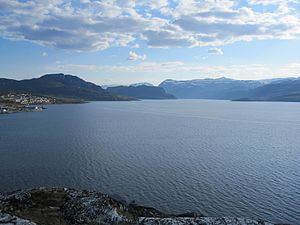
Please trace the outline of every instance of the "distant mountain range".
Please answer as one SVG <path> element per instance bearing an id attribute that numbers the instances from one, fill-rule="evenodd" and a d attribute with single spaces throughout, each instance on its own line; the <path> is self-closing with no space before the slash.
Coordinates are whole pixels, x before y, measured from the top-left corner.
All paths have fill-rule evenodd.
<path id="1" fill-rule="evenodd" d="M 252 90 L 251 91 L 249 95 L 246 99 L 247 100 L 276 101 L 300 101 L 300 78 L 288 78 L 286 79 L 282 79 L 273 81 L 269 83 L 256 88 Z"/>
<path id="2" fill-rule="evenodd" d="M 225 78 L 211 79 L 183 80 L 185 81 L 167 80 L 163 81 L 158 87 L 148 83 L 140 83 L 127 86 L 121 86 L 109 87 L 105 90 L 101 87 L 95 84 L 83 80 L 76 76 L 60 74 L 48 74 L 38 78 L 23 80 L 17 80 L 0 78 L 0 95 L 11 92 L 22 93 L 30 93 L 36 95 L 87 101 L 100 101 L 150 99 L 173 99 L 177 98 L 184 99 L 221 99 L 228 100 L 251 101 L 300 101 L 300 78 L 287 78 L 264 80 L 237 80 Z"/>
<path id="3" fill-rule="evenodd" d="M 103 89 L 99 86 L 95 84 L 85 81 L 81 79 L 76 76 L 60 74 L 49 74 L 41 77 L 32 79 L 17 81 L 18 80 L 0 78 L 0 94 L 4 94 L 9 92 L 24 93 L 30 93 L 36 95 L 49 96 L 87 101 L 101 101 L 124 100 L 133 100 L 133 97 L 120 96 L 109 92 Z"/>
<path id="4" fill-rule="evenodd" d="M 213 79 L 203 79 L 179 81 L 173 80 L 165 80 L 158 86 L 165 89 L 169 93 L 174 95 L 175 97 L 185 99 L 218 99 L 252 101 L 300 101 L 300 78 L 288 78 L 264 80 L 235 80 L 226 78 Z"/>
<path id="5" fill-rule="evenodd" d="M 90 82 L 85 81 L 78 77 L 71 75 L 66 75 L 61 73 L 59 74 L 49 74 L 36 78 L 17 81 L 18 80 L 0 78 L 0 94 L 4 94 L 9 92 L 24 93 L 30 93 L 36 95 L 49 96 L 68 99 L 88 101 L 116 101 L 125 100 L 148 99 L 174 99 L 174 96 L 166 93 L 164 89 L 160 87 L 156 87 L 147 83 L 140 83 L 129 86 L 120 86 L 107 88 L 106 90 L 99 86 Z"/>
<path id="6" fill-rule="evenodd" d="M 128 86 L 124 86 L 108 87 L 106 90 L 110 92 L 115 94 L 129 96 L 140 99 L 175 99 L 176 97 L 172 95 L 165 92 L 164 88 L 160 87 L 156 87 L 149 84 L 142 83 L 140 84 L 136 84 Z"/>

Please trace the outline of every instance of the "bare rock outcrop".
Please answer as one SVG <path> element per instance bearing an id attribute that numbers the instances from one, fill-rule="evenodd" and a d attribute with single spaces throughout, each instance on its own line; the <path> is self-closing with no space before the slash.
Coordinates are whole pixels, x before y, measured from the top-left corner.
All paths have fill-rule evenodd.
<path id="1" fill-rule="evenodd" d="M 0 211 L 0 225 L 36 225 L 36 224 L 28 220 L 25 220 L 20 218 L 6 213 L 1 213 Z"/>
<path id="2" fill-rule="evenodd" d="M 177 215 L 166 214 L 155 209 L 137 205 L 138 204 L 129 204 L 116 200 L 105 194 L 94 192 L 63 188 L 41 188 L 18 191 L 4 195 L 0 195 L 0 225 L 92 225 L 108 225 L 112 224 L 129 225 L 271 225 L 273 224 L 258 220 L 230 217 L 224 217 L 218 218 L 210 217 L 206 217 L 192 213 Z"/>

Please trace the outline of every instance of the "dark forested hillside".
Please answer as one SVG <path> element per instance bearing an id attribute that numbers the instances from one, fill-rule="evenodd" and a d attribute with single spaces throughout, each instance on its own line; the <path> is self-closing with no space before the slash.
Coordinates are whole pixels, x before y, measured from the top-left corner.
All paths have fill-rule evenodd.
<path id="1" fill-rule="evenodd" d="M 150 86 L 144 85 L 140 85 L 138 86 L 124 86 L 110 87 L 107 89 L 108 91 L 116 94 L 130 96 L 135 98 L 144 99 L 175 99 L 175 97 L 173 95 L 166 93 L 164 89 L 161 87 Z"/>
<path id="2" fill-rule="evenodd" d="M 31 93 L 37 95 L 41 95 L 70 98 L 85 100 L 101 100 L 129 100 L 132 98 L 117 95 L 110 93 L 99 86 L 93 83 L 87 82 L 76 76 L 60 74 L 49 74 L 41 77 L 32 79 L 24 80 L 19 81 L 10 79 L 0 79 L 0 93 L 15 92 L 26 92 Z"/>

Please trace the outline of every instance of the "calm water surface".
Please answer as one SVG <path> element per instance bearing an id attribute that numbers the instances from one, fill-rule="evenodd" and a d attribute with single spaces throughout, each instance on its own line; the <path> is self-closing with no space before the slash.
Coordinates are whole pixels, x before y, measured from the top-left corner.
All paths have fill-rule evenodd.
<path id="1" fill-rule="evenodd" d="M 280 222 L 300 224 L 300 103 L 267 103 L 191 100 L 172 100 L 170 101 L 107 102 L 99 102 L 77 105 L 50 105 L 47 110 L 41 113 L 23 113 L 0 116 L 0 191 L 10 191 L 16 189 L 43 186 L 63 186 L 90 189 L 121 196 L 128 201 L 134 200 L 138 203 L 154 207 L 168 212 L 179 213 L 187 211 L 194 211 L 211 216 L 235 216 L 266 219 L 272 222 Z"/>

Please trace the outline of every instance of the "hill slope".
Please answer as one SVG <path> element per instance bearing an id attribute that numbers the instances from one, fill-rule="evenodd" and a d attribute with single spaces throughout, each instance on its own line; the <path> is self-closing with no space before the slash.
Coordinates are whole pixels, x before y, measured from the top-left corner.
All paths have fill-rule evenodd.
<path id="1" fill-rule="evenodd" d="M 288 78 L 268 80 L 236 80 L 225 78 L 221 78 L 217 79 L 210 79 L 188 80 L 184 81 L 166 80 L 162 82 L 159 86 L 164 88 L 168 92 L 179 98 L 202 99 L 220 99 L 229 100 L 252 101 L 300 101 L 300 78 Z"/>
<path id="2" fill-rule="evenodd" d="M 287 78 L 289 79 L 278 80 L 280 81 L 275 81 L 260 87 L 253 89 L 248 97 L 248 100 L 256 101 L 254 100 L 263 101 L 295 101 L 299 102 L 300 100 L 300 78 Z"/>
<path id="3" fill-rule="evenodd" d="M 234 80 L 226 78 L 220 78 L 218 79 L 208 79 L 188 80 L 184 81 L 166 80 L 162 82 L 159 86 L 164 88 L 167 92 L 174 95 L 179 98 L 188 99 L 233 99 L 237 97 L 237 96 L 241 97 L 245 97 L 249 95 L 249 91 L 254 88 L 258 87 L 262 85 L 262 83 L 258 81 L 252 81 Z"/>
<path id="4" fill-rule="evenodd" d="M 10 79 L 0 79 L 0 93 L 15 92 L 19 93 L 23 92 L 31 93 L 37 95 L 50 96 L 66 98 L 78 99 L 90 101 L 117 100 L 130 100 L 131 98 L 120 96 L 110 93 L 99 86 L 89 82 L 84 81 L 78 77 L 70 75 L 58 74 L 49 74 L 41 77 L 27 80 L 23 80 L 19 81 Z"/>
<path id="5" fill-rule="evenodd" d="M 139 85 L 135 86 L 124 86 L 110 87 L 106 89 L 109 91 L 109 92 L 121 95 L 131 96 L 132 97 L 142 99 L 175 99 L 175 96 L 172 95 L 165 92 L 165 91 L 162 87 L 158 87 L 145 85 Z"/>

